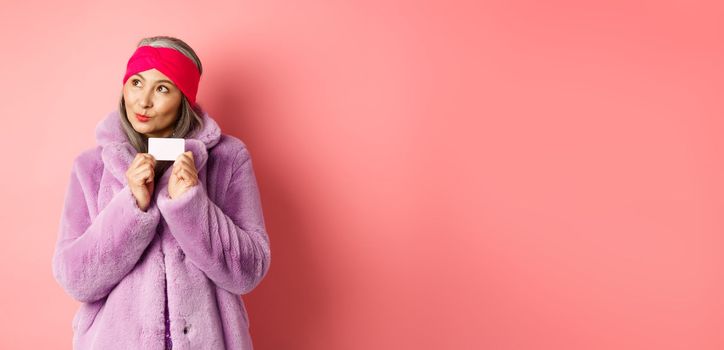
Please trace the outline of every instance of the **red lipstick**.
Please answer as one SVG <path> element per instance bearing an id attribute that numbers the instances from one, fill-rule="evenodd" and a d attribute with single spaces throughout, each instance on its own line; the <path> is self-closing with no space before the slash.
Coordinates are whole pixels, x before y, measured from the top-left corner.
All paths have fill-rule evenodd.
<path id="1" fill-rule="evenodd" d="M 136 118 L 141 122 L 146 122 L 151 119 L 150 118 L 150 117 L 144 115 L 138 114 L 136 112 Z"/>

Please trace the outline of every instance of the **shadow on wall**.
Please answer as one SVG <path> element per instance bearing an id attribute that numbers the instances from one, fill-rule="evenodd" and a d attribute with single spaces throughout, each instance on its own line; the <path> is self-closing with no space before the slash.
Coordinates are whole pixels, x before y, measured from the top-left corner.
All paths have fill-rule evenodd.
<path id="1" fill-rule="evenodd" d="M 222 132 L 239 138 L 248 145 L 253 159 L 256 178 L 259 184 L 265 221 L 270 240 L 272 258 L 269 273 L 257 288 L 243 298 L 249 314 L 250 329 L 255 349 L 260 350 L 285 349 L 314 349 L 308 336 L 323 326 L 327 311 L 323 301 L 327 299 L 328 288 L 324 285 L 306 242 L 315 235 L 311 228 L 305 227 L 308 205 L 291 196 L 295 191 L 288 189 L 295 185 L 286 174 L 283 166 L 264 166 L 284 157 L 275 157 L 273 148 L 266 149 L 263 158 L 253 145 L 269 140 L 278 140 L 273 129 L 264 130 L 260 120 L 265 120 L 264 126 L 274 126 L 269 120 L 285 120 L 275 107 L 284 102 L 274 98 L 277 92 L 270 88 L 274 69 L 265 69 L 265 60 L 256 53 L 250 53 L 249 57 L 240 57 L 235 53 L 226 52 L 221 45 L 205 56 L 221 59 L 203 63 L 214 66 L 220 77 L 215 77 L 212 85 L 208 82 L 203 88 L 207 90 L 204 107 L 214 111 L 212 115 L 222 126 Z"/>

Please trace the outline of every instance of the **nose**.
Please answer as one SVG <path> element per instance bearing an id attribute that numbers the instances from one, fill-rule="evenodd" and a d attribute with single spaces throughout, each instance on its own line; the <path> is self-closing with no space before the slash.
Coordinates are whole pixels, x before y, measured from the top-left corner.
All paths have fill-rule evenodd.
<path id="1" fill-rule="evenodd" d="M 153 92 L 154 91 L 151 90 L 147 91 L 143 91 L 140 96 L 139 101 L 140 107 L 144 109 L 151 108 L 153 105 Z"/>

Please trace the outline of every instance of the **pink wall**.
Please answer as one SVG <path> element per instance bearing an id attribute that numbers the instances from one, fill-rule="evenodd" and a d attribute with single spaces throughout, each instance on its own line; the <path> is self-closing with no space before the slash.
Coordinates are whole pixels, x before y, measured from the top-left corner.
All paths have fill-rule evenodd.
<path id="1" fill-rule="evenodd" d="M 197 50 L 205 66 L 198 100 L 218 119 L 224 131 L 246 140 L 253 154 L 272 246 L 272 267 L 266 280 L 246 298 L 256 349 L 724 349 L 724 215 L 724 126 L 722 96 L 724 85 L 724 7 L 696 1 L 494 1 L 287 1 L 182 2 L 131 0 L 106 6 L 92 1 L 53 2 L 21 1 L 0 4 L 3 152 L 2 186 L 3 243 L 0 247 L 0 349 L 71 348 L 71 320 L 78 305 L 53 280 L 50 267 L 64 193 L 74 156 L 93 145 L 95 123 L 116 107 L 126 61 L 141 36 L 165 34 L 181 37 Z"/>

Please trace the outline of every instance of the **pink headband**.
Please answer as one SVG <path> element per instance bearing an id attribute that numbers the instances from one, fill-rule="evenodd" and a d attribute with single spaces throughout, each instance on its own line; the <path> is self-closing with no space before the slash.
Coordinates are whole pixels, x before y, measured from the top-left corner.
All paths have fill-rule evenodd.
<path id="1" fill-rule="evenodd" d="M 194 106 L 200 78 L 200 74 L 195 63 L 185 55 L 175 49 L 162 47 L 142 46 L 137 48 L 133 55 L 128 60 L 126 73 L 123 79 L 123 84 L 125 84 L 129 77 L 137 73 L 145 71 L 154 68 L 170 78 L 174 83 L 183 93 L 189 101 L 192 106 Z"/>

